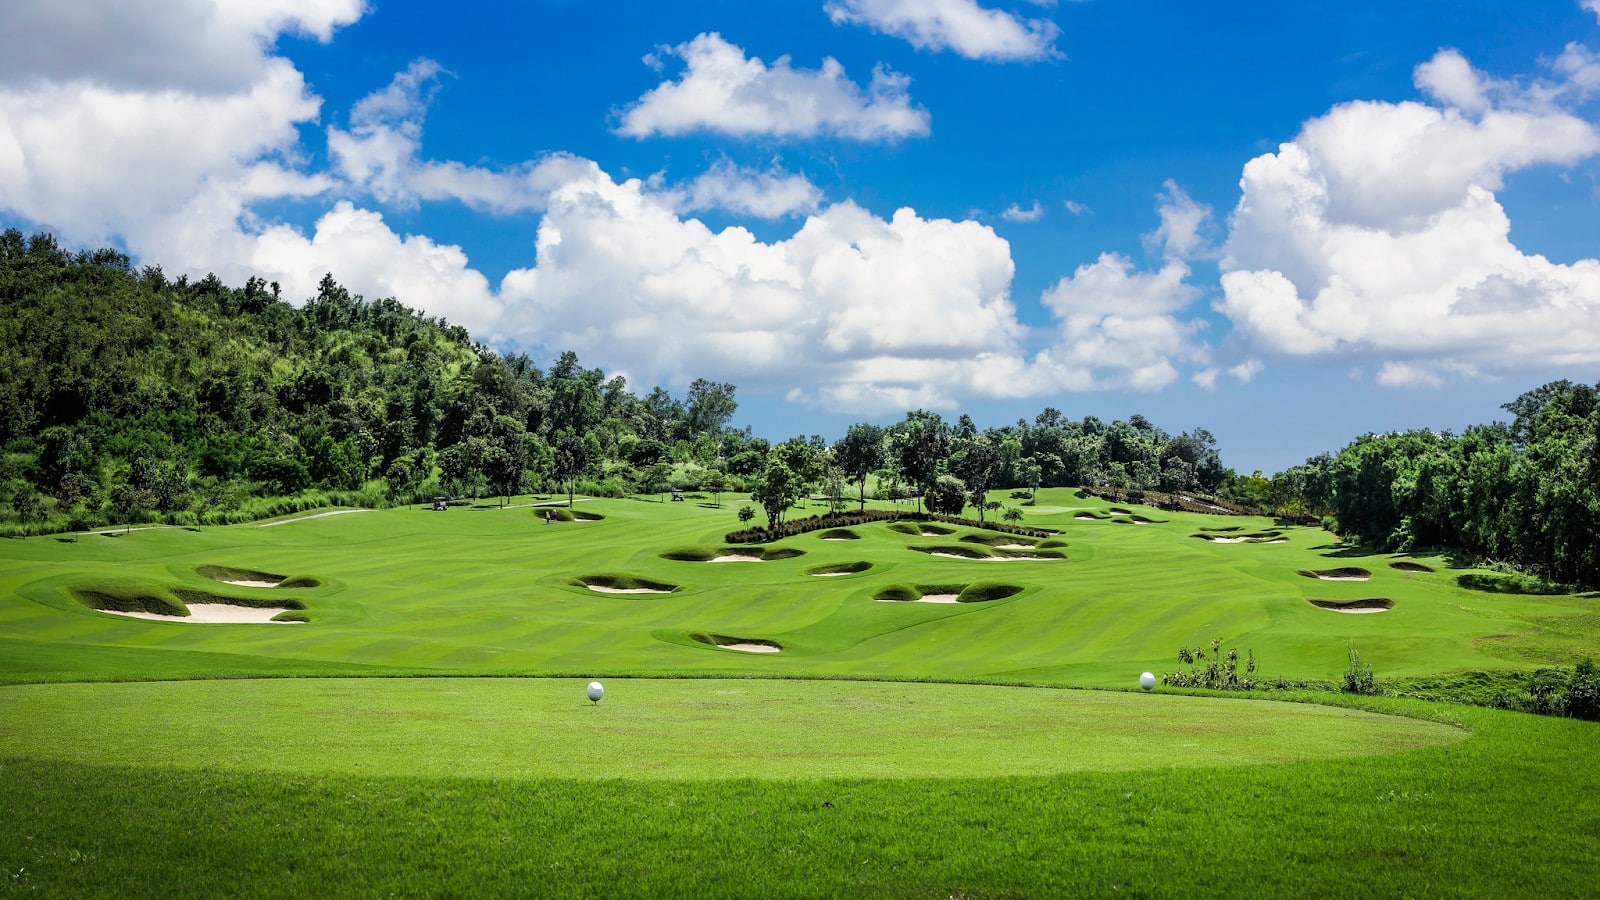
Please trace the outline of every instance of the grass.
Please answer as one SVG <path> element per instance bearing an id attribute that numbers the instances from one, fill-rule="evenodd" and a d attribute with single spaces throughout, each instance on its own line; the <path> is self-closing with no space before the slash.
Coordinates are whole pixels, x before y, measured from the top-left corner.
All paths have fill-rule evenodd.
<path id="1" fill-rule="evenodd" d="M 929 556 L 930 546 L 1001 555 L 979 529 L 943 525 L 934 537 L 884 524 L 852 526 L 848 543 L 806 535 L 766 546 L 725 547 L 736 509 L 605 499 L 582 504 L 602 521 L 548 528 L 527 509 L 393 510 L 285 523 L 139 531 L 108 538 L 8 540 L 0 549 L 0 803 L 0 891 L 52 896 L 378 894 L 1039 896 L 1190 893 L 1199 885 L 1257 894 L 1578 895 L 1600 880 L 1600 775 L 1589 765 L 1600 726 L 1418 701 L 1305 695 L 1301 704 L 1053 689 L 1131 686 L 1140 671 L 1172 671 L 1177 647 L 1224 643 L 1255 652 L 1264 679 L 1336 682 L 1354 640 L 1381 680 L 1420 697 L 1501 691 L 1538 667 L 1600 655 L 1600 598 L 1503 592 L 1498 573 L 1452 567 L 1441 557 L 1360 556 L 1319 530 L 1105 504 L 1046 489 L 1022 524 L 1057 530 L 1067 558 L 986 562 Z M 79 602 L 85 591 L 134 598 L 219 589 L 211 570 L 291 574 L 295 589 L 228 588 L 228 596 L 299 599 L 311 625 L 185 625 L 110 617 Z M 1449 727 L 1449 744 L 1362 743 L 1375 756 L 1330 756 L 1340 730 L 1315 717 L 1353 710 L 1396 714 L 1384 728 Z M 678 588 L 643 599 L 585 591 L 598 578 Z M 876 603 L 873 596 L 927 588 L 991 602 Z M 1383 615 L 1336 616 L 1306 601 L 1348 604 L 1376 596 L 1394 601 Z M 1108 711 L 1097 725 L 1041 715 L 1038 699 Z M 1366 583 L 1309 580 L 1296 573 L 1361 565 Z M 782 646 L 770 655 L 718 649 L 733 638 Z M 607 699 L 591 709 L 578 686 L 603 676 Z M 1208 532 L 1286 541 L 1224 544 L 1189 537 Z M 721 554 L 754 552 L 764 563 L 703 564 Z M 1006 595 L 975 577 L 1004 574 Z"/>

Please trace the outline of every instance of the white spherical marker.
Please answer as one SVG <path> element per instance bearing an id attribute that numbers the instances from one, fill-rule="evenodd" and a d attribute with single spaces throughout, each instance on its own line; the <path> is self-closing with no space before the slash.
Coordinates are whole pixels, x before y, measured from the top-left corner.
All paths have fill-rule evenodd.
<path id="1" fill-rule="evenodd" d="M 1155 676 L 1149 672 L 1143 672 L 1139 678 L 1139 683 L 1141 688 L 1146 691 L 1152 690 L 1156 682 Z"/>
<path id="2" fill-rule="evenodd" d="M 589 682 L 586 691 L 586 695 L 592 702 L 597 703 L 602 699 L 604 693 L 604 689 L 601 683 L 597 681 Z"/>

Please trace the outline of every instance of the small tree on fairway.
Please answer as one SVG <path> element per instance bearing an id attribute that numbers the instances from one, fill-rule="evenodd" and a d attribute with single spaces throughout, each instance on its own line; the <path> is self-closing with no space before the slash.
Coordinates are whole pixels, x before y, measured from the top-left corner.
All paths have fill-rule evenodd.
<path id="1" fill-rule="evenodd" d="M 741 523 L 748 523 L 753 519 L 756 513 L 755 508 L 749 504 L 745 504 L 738 511 L 738 518 Z"/>
<path id="2" fill-rule="evenodd" d="M 715 506 L 720 507 L 720 493 L 727 489 L 727 476 L 719 469 L 710 469 L 702 479 L 703 488 L 713 494 L 713 502 Z"/>
<path id="3" fill-rule="evenodd" d="M 845 437 L 834 445 L 833 452 L 836 463 L 850 479 L 859 483 L 859 501 L 861 509 L 865 509 L 865 483 L 870 474 L 887 463 L 884 428 L 869 424 L 859 423 L 850 426 Z"/>

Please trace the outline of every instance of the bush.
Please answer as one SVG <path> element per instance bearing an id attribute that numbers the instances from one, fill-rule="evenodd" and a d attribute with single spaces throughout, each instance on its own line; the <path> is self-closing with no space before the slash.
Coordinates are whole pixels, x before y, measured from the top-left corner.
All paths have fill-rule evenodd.
<path id="1" fill-rule="evenodd" d="M 1360 695 L 1376 695 L 1380 693 L 1370 663 L 1362 664 L 1357 650 L 1352 643 L 1348 649 L 1349 662 L 1343 678 L 1342 692 Z"/>
<path id="2" fill-rule="evenodd" d="M 1248 651 L 1244 676 L 1238 673 L 1238 657 L 1236 648 L 1231 649 L 1224 655 L 1220 649 L 1221 639 L 1213 639 L 1210 655 L 1202 648 L 1189 649 L 1181 647 L 1178 653 L 1180 661 L 1191 666 L 1189 672 L 1177 671 L 1163 676 L 1163 684 L 1180 687 L 1193 687 L 1217 690 L 1253 690 L 1258 684 L 1253 677 L 1256 667 L 1253 651 Z"/>

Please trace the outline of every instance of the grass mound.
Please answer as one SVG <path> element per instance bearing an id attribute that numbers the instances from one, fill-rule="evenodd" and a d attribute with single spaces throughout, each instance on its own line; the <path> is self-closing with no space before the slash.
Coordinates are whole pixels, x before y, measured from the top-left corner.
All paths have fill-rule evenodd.
<path id="1" fill-rule="evenodd" d="M 306 608 L 303 602 L 296 599 L 284 597 L 240 597 L 213 593 L 207 590 L 184 587 L 173 587 L 170 592 L 185 604 L 218 604 L 250 608 L 283 608 L 299 611 Z"/>
<path id="2" fill-rule="evenodd" d="M 1553 595 L 1567 593 L 1565 588 L 1532 576 L 1509 574 L 1466 573 L 1457 577 L 1457 584 L 1464 588 L 1477 591 L 1500 594 L 1539 595 Z"/>
<path id="3" fill-rule="evenodd" d="M 1118 515 L 1129 516 L 1133 515 L 1132 511 L 1128 509 L 1120 507 L 1109 507 L 1109 512 L 1114 515 Z"/>
<path id="4" fill-rule="evenodd" d="M 68 593 L 78 602 L 93 609 L 120 612 L 142 612 L 170 616 L 189 616 L 189 611 L 181 600 L 174 597 L 170 591 L 157 584 L 135 580 L 117 580 L 75 586 L 68 589 Z"/>
<path id="5" fill-rule="evenodd" d="M 667 593 L 677 590 L 680 586 L 625 573 L 603 573 L 572 578 L 569 584 L 604 591 Z"/>
<path id="6" fill-rule="evenodd" d="M 271 583 L 278 586 L 285 581 L 286 576 L 254 570 L 223 566 L 211 565 L 196 566 L 195 572 L 201 576 L 213 580 L 225 582 L 248 582 Z"/>
<path id="7" fill-rule="evenodd" d="M 1237 525 L 1232 526 L 1201 526 L 1199 530 L 1203 532 L 1237 532 L 1243 530 L 1243 526 Z"/>
<path id="8" fill-rule="evenodd" d="M 889 529 L 903 534 L 916 536 L 920 536 L 921 530 L 916 523 L 906 522 L 895 522 L 888 525 Z"/>
<path id="9" fill-rule="evenodd" d="M 1066 554 L 1060 550 L 1052 549 L 1026 549 L 994 548 L 993 553 L 996 558 L 1014 559 L 1059 560 L 1066 558 Z"/>
<path id="10" fill-rule="evenodd" d="M 1092 511 L 1081 511 L 1074 515 L 1075 520 L 1090 521 L 1104 521 L 1110 519 L 1110 516 L 1100 513 Z"/>
<path id="11" fill-rule="evenodd" d="M 985 602 L 1003 599 L 1021 592 L 1025 588 L 1017 585 L 995 582 L 979 582 L 968 585 L 958 593 L 958 602 L 964 603 Z"/>
<path id="12" fill-rule="evenodd" d="M 781 644 L 773 640 L 733 636 L 723 634 L 698 632 L 688 635 L 692 640 L 719 648 L 745 652 L 764 653 L 779 653 L 783 648 Z"/>
<path id="13" fill-rule="evenodd" d="M 1309 570 L 1303 569 L 1297 570 L 1297 574 L 1305 577 L 1326 580 L 1335 580 L 1364 581 L 1369 579 L 1372 573 L 1366 569 L 1358 567 L 1341 567 L 1321 570 Z"/>
<path id="14" fill-rule="evenodd" d="M 1028 547 L 1037 546 L 1033 540 L 1010 535 L 994 534 L 969 534 L 961 537 L 960 541 L 985 545 L 991 547 L 997 547 L 1001 545 L 1024 545 Z"/>
<path id="15" fill-rule="evenodd" d="M 1038 549 L 1060 549 L 1068 547 L 1068 541 L 1058 539 L 1048 539 L 1036 545 Z"/>
<path id="16" fill-rule="evenodd" d="M 922 522 L 919 527 L 919 533 L 924 536 L 946 536 L 954 533 L 955 529 L 932 523 Z"/>
<path id="17" fill-rule="evenodd" d="M 273 616 L 271 621 L 278 622 L 287 622 L 310 623 L 310 618 L 306 612 L 299 610 L 290 610 Z"/>
<path id="18" fill-rule="evenodd" d="M 662 558 L 676 561 L 703 562 L 733 558 L 766 561 L 773 561 L 793 558 L 803 555 L 804 551 L 791 547 L 763 547 L 745 546 L 719 547 L 697 546 L 676 549 L 659 554 Z"/>
<path id="19" fill-rule="evenodd" d="M 873 594 L 873 600 L 888 602 L 913 602 L 921 600 L 925 597 L 946 597 L 951 602 L 957 602 L 960 596 L 967 586 L 962 584 L 917 584 L 901 583 L 884 588 Z"/>
<path id="20" fill-rule="evenodd" d="M 573 511 L 566 508 L 542 507 L 533 510 L 533 514 L 541 520 L 568 523 L 575 521 L 576 517 Z"/>
<path id="21" fill-rule="evenodd" d="M 1436 571 L 1430 566 L 1412 561 L 1396 561 L 1389 564 L 1391 568 L 1401 571 L 1411 573 L 1432 573 Z"/>
<path id="22" fill-rule="evenodd" d="M 993 554 L 985 549 L 978 549 L 969 545 L 949 545 L 908 546 L 908 549 L 932 555 L 952 556 L 970 559 L 983 559 L 992 558 Z"/>
<path id="23" fill-rule="evenodd" d="M 306 589 L 321 587 L 322 583 L 319 579 L 309 576 L 296 576 L 283 580 L 277 588 Z"/>
<path id="24" fill-rule="evenodd" d="M 857 561 L 853 562 L 841 563 L 818 566 L 805 570 L 804 574 L 811 576 L 832 576 L 854 574 L 867 571 L 872 568 L 873 563 L 866 561 Z"/>
<path id="25" fill-rule="evenodd" d="M 1319 608 L 1340 612 L 1378 612 L 1387 611 L 1395 607 L 1394 601 L 1388 598 L 1363 598 L 1365 599 L 1345 600 L 1307 599 L 1309 603 Z"/>
<path id="26" fill-rule="evenodd" d="M 833 529 L 822 532 L 820 536 L 822 540 L 836 541 L 851 540 L 860 540 L 860 535 L 849 529 Z"/>

